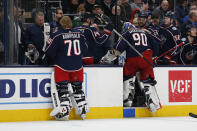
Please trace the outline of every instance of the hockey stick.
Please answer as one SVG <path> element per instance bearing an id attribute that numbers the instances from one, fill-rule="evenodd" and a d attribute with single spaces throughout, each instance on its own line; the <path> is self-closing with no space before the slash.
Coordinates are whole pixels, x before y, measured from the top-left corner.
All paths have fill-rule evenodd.
<path id="1" fill-rule="evenodd" d="M 175 46 L 167 51 L 163 53 L 159 56 L 153 59 L 153 61 L 157 61 L 157 60 L 170 52 L 175 49 L 183 45 L 184 43 L 185 42 L 181 42 L 181 43 Z"/>
<path id="2" fill-rule="evenodd" d="M 197 118 L 197 114 L 191 113 L 190 111 L 189 115 L 190 117 Z"/>

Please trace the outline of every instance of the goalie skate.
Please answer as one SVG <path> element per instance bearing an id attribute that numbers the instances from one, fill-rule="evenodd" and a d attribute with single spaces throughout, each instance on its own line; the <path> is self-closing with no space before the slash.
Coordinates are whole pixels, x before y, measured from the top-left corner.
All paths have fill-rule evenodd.
<path id="1" fill-rule="evenodd" d="M 54 116 L 56 120 L 62 121 L 69 120 L 69 113 L 72 107 L 73 106 L 68 105 L 70 106 L 66 105 L 61 105 L 60 107 L 54 108 L 50 114 L 50 116 Z"/>
<path id="2" fill-rule="evenodd" d="M 160 100 L 158 96 L 157 92 L 155 88 L 156 81 L 154 80 L 149 79 L 147 80 L 142 81 L 144 82 L 140 82 L 140 86 L 142 90 L 144 93 L 146 101 L 145 103 L 147 107 L 153 114 L 158 110 L 161 108 Z"/>

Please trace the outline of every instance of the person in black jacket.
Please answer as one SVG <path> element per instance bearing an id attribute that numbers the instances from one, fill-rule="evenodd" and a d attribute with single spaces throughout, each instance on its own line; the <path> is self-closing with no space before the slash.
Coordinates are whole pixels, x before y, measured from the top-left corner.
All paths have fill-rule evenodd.
<path id="1" fill-rule="evenodd" d="M 103 8 L 104 14 L 105 14 L 109 17 L 111 18 L 112 15 L 111 10 L 111 4 L 110 0 L 103 0 L 103 2 L 101 4 L 102 10 Z"/>
<path id="2" fill-rule="evenodd" d="M 186 21 L 186 23 L 182 25 L 181 31 L 181 35 L 182 37 L 186 37 L 187 33 L 186 35 L 186 29 L 187 31 L 186 26 L 191 24 L 196 25 L 197 25 L 197 10 L 192 10 L 189 14 L 189 19 L 187 23 Z"/>
<path id="3" fill-rule="evenodd" d="M 95 4 L 97 4 L 96 0 L 86 0 L 85 5 L 86 12 L 92 12 L 92 10 Z"/>
<path id="4" fill-rule="evenodd" d="M 42 49 L 43 49 L 44 43 L 44 13 L 40 11 L 37 11 L 35 15 L 35 23 L 34 23 L 27 28 L 25 35 L 27 49 L 29 54 L 25 55 L 30 59 L 27 59 L 26 64 L 36 64 L 40 65 L 44 64 L 43 60 L 42 59 L 44 53 Z"/>

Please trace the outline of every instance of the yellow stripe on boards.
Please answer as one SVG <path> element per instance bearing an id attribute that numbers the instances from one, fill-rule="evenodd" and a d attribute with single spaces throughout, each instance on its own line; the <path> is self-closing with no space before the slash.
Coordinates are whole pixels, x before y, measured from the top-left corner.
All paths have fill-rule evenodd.
<path id="1" fill-rule="evenodd" d="M 52 109 L 26 109 L 24 110 L 0 110 L 0 122 L 9 122 L 26 121 L 41 121 L 54 120 L 54 118 L 49 116 Z M 91 106 L 89 114 L 88 112 L 87 115 L 86 119 L 99 119 L 116 118 L 123 118 L 123 107 L 92 107 Z M 71 120 L 76 119 L 80 119 L 80 116 L 75 115 L 75 113 L 73 109 L 72 109 L 70 113 L 70 115 L 69 119 Z"/>
<path id="2" fill-rule="evenodd" d="M 24 110 L 0 110 L 0 122 L 9 122 L 26 121 L 37 121 L 52 120 L 53 118 L 49 115 L 51 111 L 51 109 L 26 109 Z"/>
<path id="3" fill-rule="evenodd" d="M 170 106 L 162 106 L 162 108 L 156 112 L 155 112 L 154 116 L 147 108 L 135 108 L 135 117 L 166 117 L 181 116 L 188 116 L 189 112 L 197 113 L 197 105 L 172 105 Z"/>
<path id="4" fill-rule="evenodd" d="M 90 111 L 91 112 L 87 113 L 87 118 L 85 119 L 99 119 L 114 118 L 123 118 L 123 107 L 92 107 L 91 106 Z M 74 110 L 72 110 L 71 113 L 70 119 L 80 119 L 80 117 L 75 115 Z"/>

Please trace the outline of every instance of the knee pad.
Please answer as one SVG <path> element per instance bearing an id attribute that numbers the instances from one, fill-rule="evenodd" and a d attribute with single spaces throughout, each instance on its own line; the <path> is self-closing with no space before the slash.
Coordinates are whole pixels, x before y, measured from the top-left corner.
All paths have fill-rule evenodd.
<path id="1" fill-rule="evenodd" d="M 124 81 L 123 84 L 123 98 L 125 106 L 132 106 L 133 101 L 135 93 L 135 76 L 132 78 L 130 78 Z"/>

